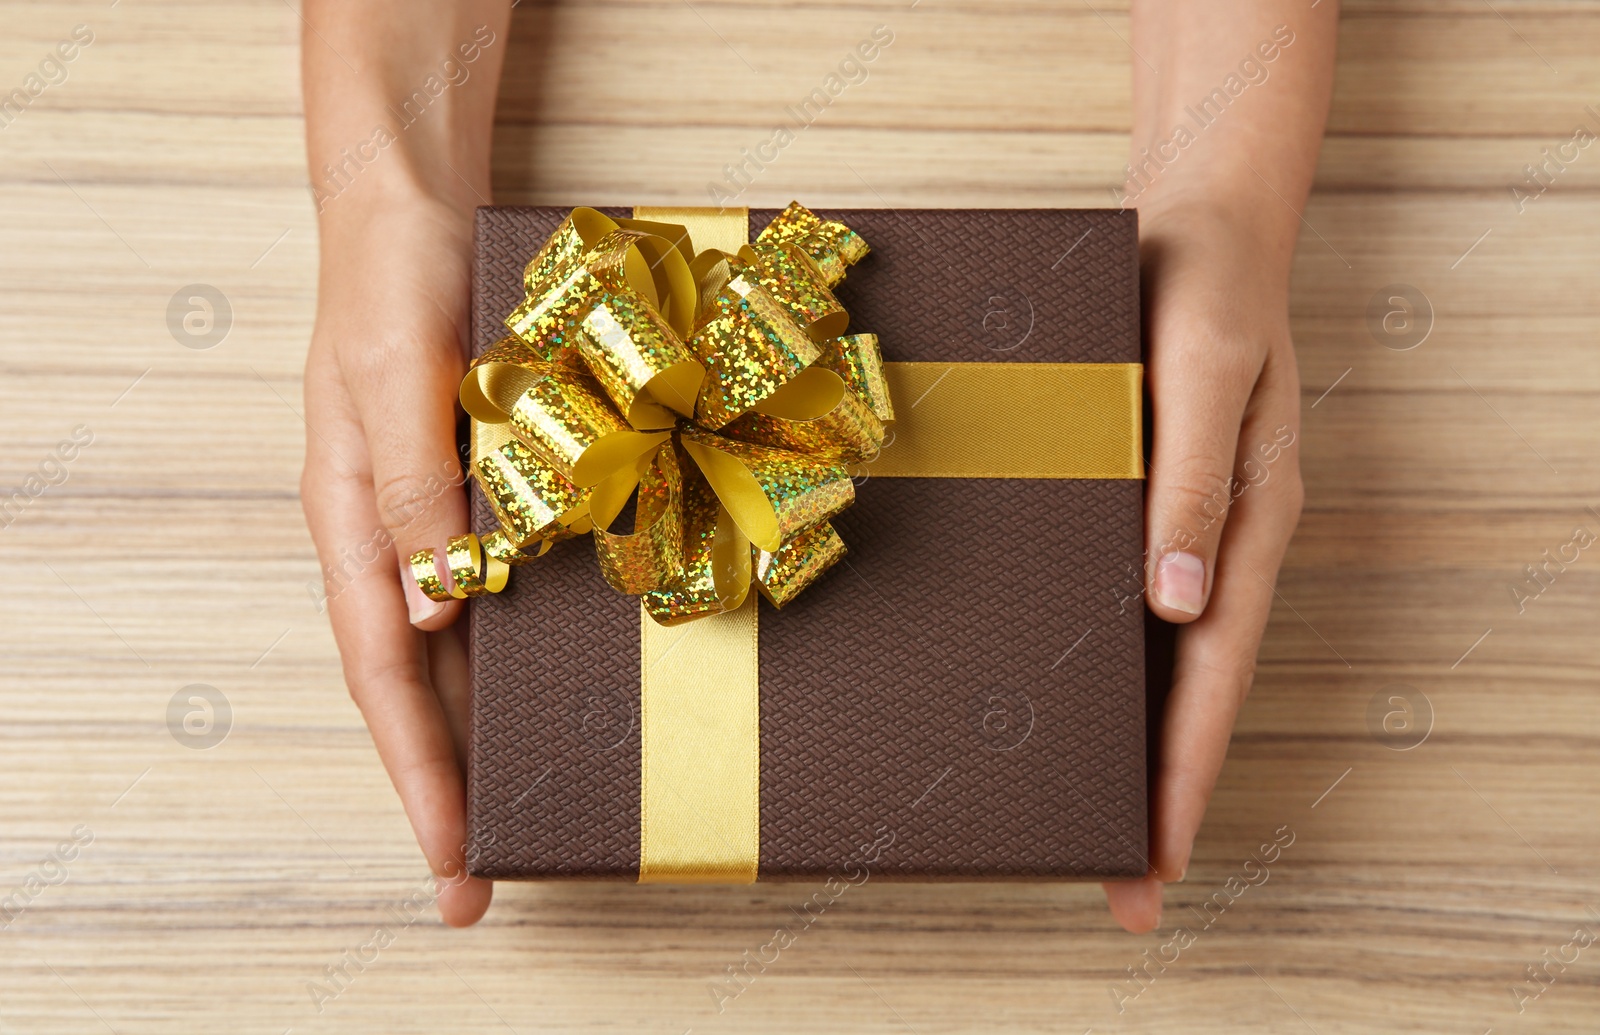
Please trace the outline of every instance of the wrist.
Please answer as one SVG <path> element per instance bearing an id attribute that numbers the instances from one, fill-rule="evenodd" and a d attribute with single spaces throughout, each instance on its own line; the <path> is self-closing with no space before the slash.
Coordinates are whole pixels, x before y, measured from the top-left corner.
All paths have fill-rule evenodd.
<path id="1" fill-rule="evenodd" d="M 1138 206 L 1141 265 L 1148 283 L 1158 281 L 1184 295 L 1224 297 L 1236 303 L 1228 308 L 1253 312 L 1264 318 L 1286 323 L 1289 281 L 1299 217 L 1263 190 L 1262 194 L 1245 200 L 1208 191 L 1195 198 L 1172 193 L 1156 204 Z M 1294 226 L 1286 226 L 1283 217 L 1294 220 Z"/>
<path id="2" fill-rule="evenodd" d="M 1200 182 L 1141 197 L 1137 205 L 1141 242 L 1154 238 L 1201 237 L 1243 244 L 1255 249 L 1281 250 L 1286 237 L 1291 250 L 1298 221 L 1298 215 L 1276 199 L 1263 186 L 1257 193 L 1249 194 Z"/>
<path id="3" fill-rule="evenodd" d="M 438 127 L 397 126 L 393 117 L 376 119 L 366 131 L 352 134 L 348 142 L 309 148 L 309 176 L 319 223 L 325 232 L 347 221 L 366 221 L 379 211 L 410 205 L 441 206 L 469 219 L 475 206 L 487 203 L 490 194 L 487 147 L 463 146 L 458 134 Z"/>

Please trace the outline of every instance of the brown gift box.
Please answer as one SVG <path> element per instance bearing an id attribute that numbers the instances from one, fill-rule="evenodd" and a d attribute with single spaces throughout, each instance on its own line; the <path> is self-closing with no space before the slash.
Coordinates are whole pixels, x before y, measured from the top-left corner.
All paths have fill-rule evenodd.
<path id="1" fill-rule="evenodd" d="M 858 487 L 856 504 L 833 520 L 849 555 L 780 612 L 760 603 L 760 880 L 826 879 L 870 861 L 874 877 L 913 880 L 1082 879 L 1142 876 L 1147 870 L 1146 614 L 1140 594 L 1144 484 L 1137 480 L 869 478 Z M 558 544 L 540 561 L 516 570 L 506 592 L 470 601 L 472 704 L 468 785 L 471 871 L 491 879 L 638 879 L 640 857 L 640 615 L 638 601 L 607 586 L 587 538 Z M 1141 361 L 1136 214 L 1112 210 L 818 210 L 855 228 L 873 249 L 835 290 L 856 332 L 876 333 L 886 361 L 1129 363 Z M 472 339 L 477 354 L 505 335 L 504 318 L 522 299 L 522 269 L 570 209 L 486 206 L 476 217 Z M 473 528 L 495 527 L 487 501 L 473 489 Z M 752 238 L 777 213 L 750 211 Z"/>

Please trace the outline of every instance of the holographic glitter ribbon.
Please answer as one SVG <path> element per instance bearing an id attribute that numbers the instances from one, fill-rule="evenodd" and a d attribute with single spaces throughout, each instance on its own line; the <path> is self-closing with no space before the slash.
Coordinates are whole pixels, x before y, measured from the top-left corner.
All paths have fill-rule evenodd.
<path id="1" fill-rule="evenodd" d="M 847 333 L 848 315 L 830 290 L 869 249 L 857 233 L 794 202 L 736 254 L 711 248 L 696 252 L 686 226 L 635 219 L 612 219 L 591 208 L 575 208 L 525 268 L 526 299 L 505 320 L 511 333 L 474 361 L 460 388 L 461 405 L 475 419 L 473 473 L 498 518 L 498 529 L 455 537 L 444 551 L 422 550 L 409 560 L 424 593 L 437 601 L 497 592 L 506 585 L 509 567 L 534 561 L 559 540 L 591 534 L 605 579 L 618 591 L 637 596 L 656 623 L 672 625 L 740 609 L 752 584 L 781 608 L 845 554 L 845 545 L 828 521 L 855 501 L 849 466 L 877 456 L 894 412 L 875 335 Z M 617 527 L 631 502 L 631 531 Z M 440 561 L 449 567 L 451 586 L 440 575 Z"/>

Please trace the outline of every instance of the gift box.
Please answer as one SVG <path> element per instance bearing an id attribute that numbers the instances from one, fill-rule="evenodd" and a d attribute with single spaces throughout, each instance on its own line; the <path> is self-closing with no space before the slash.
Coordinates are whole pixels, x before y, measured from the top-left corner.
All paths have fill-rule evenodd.
<path id="1" fill-rule="evenodd" d="M 555 543 L 498 593 L 473 597 L 469 609 L 472 692 L 468 783 L 471 872 L 494 879 L 604 879 L 634 881 L 1101 879 L 1144 875 L 1147 863 L 1147 682 L 1159 683 L 1165 665 L 1148 662 L 1142 592 L 1141 342 L 1136 213 L 1111 210 L 818 210 L 854 230 L 871 248 L 832 289 L 855 331 L 877 334 L 895 413 L 881 456 L 854 465 L 855 503 L 831 520 L 848 553 L 779 610 L 752 592 L 736 619 L 690 623 L 665 640 L 635 599 L 609 586 L 588 537 Z M 571 209 L 485 206 L 476 212 L 472 331 L 475 356 L 496 346 L 525 295 L 524 270 Z M 684 220 L 754 240 L 779 212 L 731 210 Z M 473 528 L 494 528 L 497 516 L 481 489 L 472 489 Z M 965 449 L 967 425 L 984 425 L 992 441 Z"/>

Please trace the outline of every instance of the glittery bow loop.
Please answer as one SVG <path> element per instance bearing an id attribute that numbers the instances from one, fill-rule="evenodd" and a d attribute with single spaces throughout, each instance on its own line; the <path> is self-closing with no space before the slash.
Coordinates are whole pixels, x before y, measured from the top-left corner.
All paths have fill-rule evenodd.
<path id="1" fill-rule="evenodd" d="M 738 253 L 696 252 L 683 226 L 610 218 L 592 209 L 574 209 L 526 268 L 527 298 L 505 321 L 513 334 L 475 360 L 459 392 L 473 423 L 473 471 L 501 526 L 483 537 L 457 536 L 445 552 L 451 576 L 447 586 L 434 550 L 414 554 L 411 567 L 425 593 L 438 600 L 500 591 L 510 566 L 535 560 L 559 540 L 592 532 L 602 572 L 614 588 L 640 597 L 655 620 L 669 624 L 737 608 L 754 582 L 779 607 L 843 555 L 845 547 L 827 520 L 854 502 L 847 463 L 874 455 L 893 416 L 875 335 L 843 335 L 849 319 L 830 289 L 867 252 L 866 244 L 843 224 L 822 219 L 795 203 Z M 632 503 L 633 531 L 613 530 Z"/>

